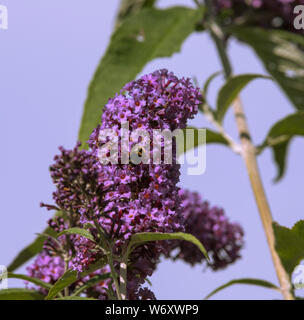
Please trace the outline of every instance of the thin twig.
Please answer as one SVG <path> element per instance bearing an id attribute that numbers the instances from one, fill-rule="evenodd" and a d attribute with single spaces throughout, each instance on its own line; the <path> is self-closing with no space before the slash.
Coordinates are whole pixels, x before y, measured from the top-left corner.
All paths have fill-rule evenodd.
<path id="1" fill-rule="evenodd" d="M 64 260 L 65 265 L 64 272 L 67 272 L 69 268 L 69 257 L 67 256 L 66 257 L 65 255 Z M 69 296 L 69 288 L 67 285 L 64 289 L 64 295 L 65 297 Z"/>
<path id="2" fill-rule="evenodd" d="M 237 154 L 241 154 L 241 146 L 226 132 L 224 128 L 215 118 L 213 114 L 210 110 L 209 106 L 207 104 L 203 104 L 202 107 L 202 109 L 206 118 L 218 131 L 222 136 L 227 141 L 230 148 Z"/>
<path id="3" fill-rule="evenodd" d="M 111 252 L 107 255 L 108 261 L 110 268 L 112 278 L 115 286 L 116 292 L 118 299 L 118 300 L 122 300 L 121 292 L 120 291 L 120 287 L 118 281 L 118 277 L 116 272 L 114 268 L 113 260 L 112 255 L 112 249 Z"/>
<path id="4" fill-rule="evenodd" d="M 120 287 L 122 300 L 126 300 L 127 298 L 127 262 L 125 258 L 120 264 Z"/>

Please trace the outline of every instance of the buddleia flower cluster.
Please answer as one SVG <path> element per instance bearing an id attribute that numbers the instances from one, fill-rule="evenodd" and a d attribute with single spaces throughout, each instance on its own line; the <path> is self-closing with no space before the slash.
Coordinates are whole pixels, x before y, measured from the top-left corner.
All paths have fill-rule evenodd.
<path id="1" fill-rule="evenodd" d="M 181 199 L 184 219 L 185 231 L 193 235 L 203 243 L 212 261 L 207 262 L 204 256 L 193 244 L 185 241 L 177 241 L 171 242 L 171 251 L 168 255 L 175 260 L 180 259 L 192 265 L 199 264 L 205 262 L 207 266 L 215 271 L 226 267 L 240 258 L 240 251 L 243 246 L 243 230 L 239 224 L 230 222 L 223 209 L 216 207 L 211 207 L 208 201 L 203 201 L 200 195 L 196 192 L 191 192 L 187 190 L 180 190 L 179 195 Z"/>
<path id="2" fill-rule="evenodd" d="M 179 210 L 178 189 L 176 185 L 179 180 L 179 166 L 175 162 L 174 155 L 172 164 L 156 164 L 152 161 L 148 164 L 133 165 L 133 163 L 121 164 L 121 155 L 119 155 L 118 164 L 111 164 L 103 166 L 102 175 L 106 180 L 107 189 L 105 195 L 106 206 L 99 218 L 99 222 L 109 235 L 114 234 L 116 239 L 120 239 L 117 244 L 125 242 L 132 234 L 140 232 L 174 232 L 181 229 L 182 216 Z M 112 99 L 105 105 L 101 124 L 92 134 L 89 141 L 89 145 L 93 153 L 98 157 L 101 145 L 107 141 L 100 141 L 100 130 L 115 129 L 119 138 L 121 134 L 121 124 L 127 122 L 131 132 L 139 128 L 147 132 L 152 144 L 153 129 L 182 129 L 186 127 L 187 119 L 192 118 L 197 111 L 202 98 L 198 89 L 193 87 L 189 79 L 179 79 L 167 70 L 160 70 L 129 83 Z M 146 150 L 139 150 L 151 159 L 153 154 L 152 146 L 148 143 Z M 133 147 L 140 141 L 130 140 L 127 151 L 132 152 Z M 91 218 L 87 215 L 87 223 Z"/>
<path id="3" fill-rule="evenodd" d="M 214 4 L 217 9 L 218 13 L 224 17 L 226 23 L 235 23 L 262 27 L 267 28 L 277 28 L 290 31 L 303 33 L 303 30 L 299 30 L 295 29 L 293 24 L 296 16 L 294 13 L 294 8 L 298 5 L 304 5 L 304 0 L 215 0 Z"/>
<path id="4" fill-rule="evenodd" d="M 118 164 L 103 165 L 102 174 L 112 179 L 106 183 L 108 187 L 105 196 L 107 203 L 102 214 L 98 218 L 98 222 L 108 235 L 115 238 L 117 251 L 128 240 L 131 235 L 141 232 L 171 232 L 184 231 L 178 196 L 179 167 L 173 154 L 172 164 L 156 164 L 152 161 L 135 165 L 131 163 L 122 164 L 121 150 L 118 150 Z M 101 125 L 92 134 L 89 141 L 90 148 L 96 157 L 100 156 L 100 147 L 106 141 L 100 141 L 101 130 L 111 129 L 116 131 L 117 136 L 121 138 L 121 124 L 127 122 L 131 133 L 138 129 L 148 133 L 150 142 L 142 151 L 148 158 L 152 159 L 153 155 L 152 141 L 153 129 L 182 129 L 186 127 L 187 119 L 192 118 L 197 111 L 202 99 L 199 89 L 193 87 L 189 79 L 179 79 L 167 70 L 160 70 L 127 84 L 104 108 Z M 165 244 L 156 242 L 140 247 L 134 251 L 131 257 L 132 263 L 128 273 L 128 292 L 134 292 L 137 286 L 145 281 L 146 277 L 151 274 L 160 255 L 165 249 Z M 131 154 L 132 150 L 139 140 L 131 139 L 127 145 L 127 151 Z M 87 216 L 85 222 L 91 222 L 91 217 Z"/>
<path id="5" fill-rule="evenodd" d="M 121 145 L 116 151 L 117 162 L 102 163 L 101 156 L 112 158 L 111 151 L 103 148 L 113 137 L 103 135 L 104 130 L 111 129 L 118 141 L 122 139 L 122 125 L 127 123 L 131 132 L 142 128 L 152 137 L 154 129 L 185 129 L 188 120 L 194 116 L 202 99 L 199 89 L 193 87 L 189 79 L 179 78 L 166 70 L 160 70 L 129 83 L 105 105 L 101 125 L 94 129 L 88 141 L 89 150 L 82 150 L 79 142 L 72 151 L 60 147 L 60 154 L 55 157 L 55 162 L 50 168 L 51 176 L 56 188 L 53 197 L 55 204 L 40 204 L 50 210 L 56 210 L 62 213 L 62 217 L 51 219 L 49 225 L 57 232 L 76 227 L 88 230 L 92 236 L 91 240 L 76 234 L 60 236 L 56 241 L 50 237 L 46 242 L 42 253 L 28 270 L 31 276 L 35 276 L 49 283 L 54 283 L 63 273 L 67 266 L 63 264 L 63 258 L 68 256 L 68 268 L 72 268 L 79 274 L 104 257 L 105 251 L 110 250 L 114 257 L 120 256 L 133 235 L 140 232 L 185 232 L 185 220 L 178 183 L 180 174 L 174 151 L 171 163 L 164 163 L 164 151 L 161 147 L 161 163 L 151 161 L 135 164 L 124 159 Z M 162 254 L 168 256 L 172 246 L 169 241 L 157 241 L 138 246 L 130 255 L 127 272 L 127 299 L 155 299 L 154 294 L 148 289 L 142 287 L 147 277 L 152 275 Z M 132 138 L 126 142 L 127 151 L 131 154 L 138 142 L 147 143 L 139 150 L 135 150 L 139 158 L 153 158 L 152 138 L 148 144 L 144 136 L 136 138 Z M 101 298 L 109 298 L 109 290 L 116 290 L 110 280 L 94 286 L 86 295 Z M 119 274 L 119 263 L 114 259 L 114 268 Z M 106 265 L 99 273 L 108 271 L 110 265 Z M 104 249 L 104 243 L 111 245 Z M 173 152 L 177 146 L 173 143 Z M 85 282 L 89 278 L 85 278 L 80 281 Z"/>

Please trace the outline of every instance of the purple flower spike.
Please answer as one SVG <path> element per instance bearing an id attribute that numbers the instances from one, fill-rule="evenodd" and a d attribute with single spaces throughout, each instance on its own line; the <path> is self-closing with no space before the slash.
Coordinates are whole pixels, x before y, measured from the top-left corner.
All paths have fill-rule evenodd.
<path id="1" fill-rule="evenodd" d="M 199 239 L 205 247 L 210 256 L 213 261 L 207 265 L 214 270 L 222 269 L 237 260 L 240 256 L 239 252 L 243 245 L 243 231 L 239 224 L 231 223 L 225 215 L 223 209 L 215 207 L 211 207 L 207 201 L 203 201 L 198 193 L 184 190 L 180 190 L 179 195 L 182 201 L 183 213 L 185 220 L 185 230 Z M 195 246 L 188 242 L 182 241 L 176 241 L 172 244 L 171 251 L 171 257 L 175 259 L 179 258 L 192 265 L 204 262 L 205 258 L 199 250 Z M 178 250 L 178 253 L 173 256 L 173 252 Z"/>

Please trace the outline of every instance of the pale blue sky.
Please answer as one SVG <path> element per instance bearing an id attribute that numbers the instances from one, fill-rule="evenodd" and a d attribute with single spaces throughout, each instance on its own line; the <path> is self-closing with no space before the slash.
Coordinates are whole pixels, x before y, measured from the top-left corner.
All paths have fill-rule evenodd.
<path id="1" fill-rule="evenodd" d="M 21 248 L 34 239 L 36 233 L 42 230 L 51 214 L 38 207 L 40 201 L 51 202 L 52 185 L 48 170 L 58 146 L 72 147 L 75 143 L 88 84 L 99 61 L 107 46 L 113 25 L 118 1 L 34 0 L 1 0 L 1 4 L 7 5 L 9 13 L 9 30 L 0 32 L 0 132 L 3 139 L 0 164 L 1 221 L 0 244 L 0 264 L 7 265 Z M 270 256 L 243 162 L 239 157 L 226 148 L 218 146 L 207 146 L 207 170 L 203 176 L 187 176 L 185 166 L 182 170 L 181 186 L 198 191 L 213 204 L 224 207 L 227 215 L 234 221 L 240 222 L 244 226 L 246 243 L 242 259 L 225 270 L 217 272 L 203 272 L 201 267 L 192 268 L 184 263 L 163 262 L 152 277 L 153 289 L 158 299 L 201 299 L 214 288 L 234 278 L 249 277 L 261 278 L 277 283 Z M 304 157 L 303 140 L 296 138 L 291 145 L 287 176 L 278 184 L 273 184 L 272 180 L 276 174 L 270 150 L 266 152 L 258 159 L 275 220 L 281 224 L 290 227 L 303 216 L 303 163 Z M 258 144 L 262 141 L 271 125 L 295 110 L 272 81 L 258 80 L 241 93 L 254 139 Z M 141 73 L 147 73 L 159 68 L 166 68 L 181 76 L 197 77 L 201 83 L 212 73 L 221 69 L 213 44 L 205 33 L 192 34 L 183 46 L 181 53 L 175 54 L 172 58 L 158 59 L 148 64 Z M 263 67 L 249 48 L 234 41 L 228 50 L 236 73 L 264 73 Z M 281 298 L 278 293 L 265 289 L 246 286 L 236 286 L 216 295 L 216 299 L 264 299 Z M 236 131 L 232 113 L 229 112 L 225 121 L 225 128 L 236 138 Z M 191 0 L 178 1 L 160 0 L 159 5 L 163 7 L 175 4 L 193 5 Z M 215 101 L 216 91 L 222 83 L 219 78 L 210 89 L 210 100 Z M 200 115 L 191 123 L 199 126 L 207 126 L 206 121 Z M 16 280 L 8 280 L 11 287 L 21 284 Z"/>

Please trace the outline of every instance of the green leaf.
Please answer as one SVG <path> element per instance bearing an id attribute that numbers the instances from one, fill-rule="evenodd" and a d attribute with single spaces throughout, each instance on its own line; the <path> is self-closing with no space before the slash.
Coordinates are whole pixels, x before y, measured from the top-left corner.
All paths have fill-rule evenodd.
<path id="1" fill-rule="evenodd" d="M 118 27 L 124 19 L 130 15 L 138 12 L 144 8 L 147 7 L 153 7 L 156 1 L 157 0 L 122 0 L 119 2 L 121 2 L 116 19 L 116 27 Z"/>
<path id="2" fill-rule="evenodd" d="M 296 136 L 304 136 L 304 112 L 298 112 L 284 118 L 276 123 L 270 130 L 265 140 L 262 145 L 257 148 L 262 151 L 267 147 L 272 147 L 274 158 L 277 165 L 278 171 L 277 178 L 276 176 L 275 181 L 279 181 L 283 176 L 286 170 L 286 164 L 287 154 L 288 148 L 292 139 Z"/>
<path id="3" fill-rule="evenodd" d="M 126 83 L 134 79 L 148 62 L 158 57 L 165 57 L 170 56 L 174 53 L 179 51 L 184 40 L 194 31 L 195 25 L 202 14 L 202 11 L 183 7 L 175 7 L 164 10 L 151 8 L 146 8 L 137 13 L 126 18 L 112 36 L 108 48 L 97 69 L 88 90 L 88 96 L 85 105 L 79 136 L 80 141 L 86 142 L 92 130 L 99 124 L 103 106 L 107 103 L 108 99 L 121 89 Z"/>
<path id="4" fill-rule="evenodd" d="M 110 278 L 111 276 L 111 274 L 109 273 L 104 273 L 106 274 L 97 275 L 91 278 L 87 281 L 80 287 L 75 290 L 72 295 L 72 296 L 76 296 L 78 295 L 89 288 L 105 280 Z"/>
<path id="5" fill-rule="evenodd" d="M 218 144 L 229 145 L 228 141 L 220 134 L 209 129 L 206 129 L 206 144 L 211 144 L 216 143 Z M 194 141 L 193 146 L 187 144 L 186 137 L 186 133 L 185 131 L 186 129 L 184 129 L 184 152 L 188 152 L 187 151 L 197 147 L 202 144 L 200 143 L 198 143 L 198 130 L 200 130 L 200 129 L 193 127 L 187 127 L 187 129 L 192 129 L 195 130 L 194 133 Z M 179 152 L 178 156 L 179 155 L 183 153 L 182 150 L 178 150 Z"/>
<path id="6" fill-rule="evenodd" d="M 222 74 L 222 71 L 218 71 L 218 72 L 213 73 L 206 81 L 203 88 L 202 92 L 206 99 L 208 91 L 211 83 L 216 77 Z"/>
<path id="7" fill-rule="evenodd" d="M 30 282 L 43 288 L 49 289 L 53 286 L 52 285 L 41 280 L 36 278 L 31 277 L 21 274 L 16 274 L 8 272 L 7 276 L 8 278 L 12 278 L 24 280 Z"/>
<path id="8" fill-rule="evenodd" d="M 21 288 L 13 288 L 9 289 L 4 289 L 0 290 L 0 300 L 43 300 L 44 298 L 44 296 L 40 293 L 36 291 L 32 290 L 25 289 Z"/>
<path id="9" fill-rule="evenodd" d="M 273 153 L 273 158 L 277 166 L 277 171 L 278 171 L 277 175 L 274 179 L 274 182 L 276 182 L 280 181 L 283 177 L 286 171 L 286 166 L 288 149 L 290 144 L 290 140 L 288 140 L 272 147 Z"/>
<path id="10" fill-rule="evenodd" d="M 72 284 L 79 279 L 80 279 L 84 277 L 105 266 L 107 262 L 105 258 L 100 258 L 96 263 L 91 265 L 88 270 L 87 270 L 83 272 L 78 276 L 77 277 L 77 272 L 71 269 L 68 270 L 60 277 L 49 291 L 48 296 L 47 294 L 46 300 L 49 300 L 55 297 L 65 288 Z"/>
<path id="11" fill-rule="evenodd" d="M 287 31 L 275 30 L 256 28 L 232 27 L 234 28 L 227 29 L 241 41 L 251 46 L 257 55 L 262 61 L 266 69 L 272 76 L 298 110 L 304 110 L 304 97 L 303 93 L 304 83 L 304 39 L 302 35 L 298 35 Z"/>
<path id="12" fill-rule="evenodd" d="M 49 292 L 46 298 L 44 299 L 49 300 L 50 300 L 55 297 L 66 287 L 67 287 L 76 281 L 77 281 L 77 272 L 73 270 L 69 269 L 60 277 L 49 291 Z"/>
<path id="13" fill-rule="evenodd" d="M 216 143 L 218 144 L 229 145 L 229 142 L 220 134 L 209 129 L 207 129 L 206 136 L 206 143 L 209 144 Z"/>
<path id="14" fill-rule="evenodd" d="M 229 107 L 235 100 L 244 87 L 253 80 L 259 78 L 265 79 L 269 79 L 269 77 L 257 74 L 242 74 L 229 78 L 227 81 L 222 87 L 219 92 L 217 99 L 217 111 L 216 109 L 217 120 L 221 123 Z"/>
<path id="15" fill-rule="evenodd" d="M 273 140 L 283 137 L 289 138 L 295 135 L 299 135 L 304 136 L 304 112 L 298 112 L 293 114 L 292 114 L 283 119 L 279 121 L 272 127 L 267 136 L 266 141 L 267 144 L 270 144 L 274 142 Z"/>
<path id="16" fill-rule="evenodd" d="M 39 253 L 43 249 L 43 245 L 45 240 L 45 236 L 38 236 L 32 243 L 23 249 L 11 263 L 8 267 L 8 272 L 12 272 L 21 266 Z M 52 228 L 48 227 L 42 233 L 49 234 L 52 236 L 56 236 L 56 234 Z"/>
<path id="17" fill-rule="evenodd" d="M 67 234 L 76 234 L 84 237 L 92 241 L 93 242 L 95 242 L 95 240 L 91 233 L 88 231 L 87 230 L 75 227 L 73 228 L 66 229 L 59 233 L 57 237 Z"/>
<path id="18" fill-rule="evenodd" d="M 209 258 L 206 250 L 202 244 L 197 238 L 190 234 L 178 232 L 179 233 L 167 233 L 147 232 L 142 232 L 144 233 L 139 233 L 132 235 L 128 248 L 127 252 L 129 253 L 131 252 L 133 247 L 142 244 L 146 242 L 154 241 L 167 240 L 182 240 L 190 242 L 198 247 L 205 257 L 209 260 Z"/>
<path id="19" fill-rule="evenodd" d="M 304 220 L 300 220 L 294 225 L 292 229 L 285 227 L 281 226 L 277 223 L 273 223 L 274 232 L 275 236 L 275 241 L 276 239 L 275 246 L 276 250 L 287 273 L 291 276 L 291 275 L 295 268 L 300 262 L 304 257 Z"/>
<path id="20" fill-rule="evenodd" d="M 258 279 L 250 278 L 244 278 L 242 279 L 237 279 L 230 281 L 214 290 L 204 298 L 206 300 L 218 292 L 230 286 L 237 284 L 254 285 L 263 287 L 271 289 L 280 290 L 277 286 L 267 281 Z"/>

